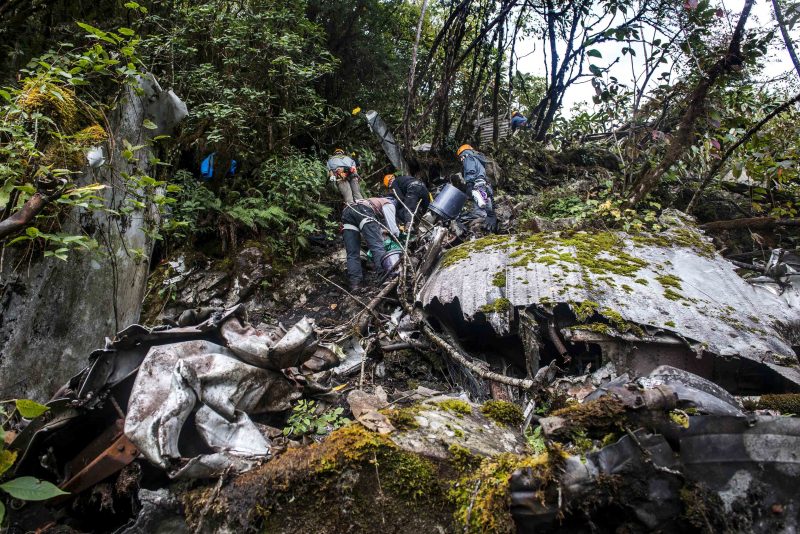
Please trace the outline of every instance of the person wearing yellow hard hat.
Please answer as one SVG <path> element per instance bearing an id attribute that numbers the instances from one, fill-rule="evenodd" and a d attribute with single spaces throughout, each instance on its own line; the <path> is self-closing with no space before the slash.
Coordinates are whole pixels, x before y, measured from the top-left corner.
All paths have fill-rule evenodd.
<path id="1" fill-rule="evenodd" d="M 493 191 L 488 181 L 485 168 L 486 161 L 485 156 L 468 144 L 464 144 L 457 149 L 456 154 L 463 166 L 463 175 L 466 185 L 466 195 L 472 198 L 477 210 L 485 213 L 483 228 L 492 232 L 496 230 L 497 222 L 493 204 Z"/>
<path id="2" fill-rule="evenodd" d="M 523 129 L 528 127 L 528 119 L 517 110 L 513 110 L 511 117 L 511 127 L 512 133 L 519 129 Z"/>
<path id="3" fill-rule="evenodd" d="M 349 156 L 347 156 L 344 150 L 340 148 L 336 148 L 333 153 L 332 157 L 328 159 L 327 164 L 328 173 L 332 182 L 334 181 L 343 197 L 345 203 L 350 203 L 363 198 L 359 184 L 359 177 L 356 162 Z"/>
<path id="4" fill-rule="evenodd" d="M 383 182 L 386 188 L 390 190 L 399 202 L 397 213 L 397 219 L 403 225 L 409 226 L 414 219 L 419 220 L 427 209 L 430 202 L 430 194 L 425 184 L 421 181 L 411 176 L 404 175 L 396 176 L 393 174 L 386 174 Z"/>

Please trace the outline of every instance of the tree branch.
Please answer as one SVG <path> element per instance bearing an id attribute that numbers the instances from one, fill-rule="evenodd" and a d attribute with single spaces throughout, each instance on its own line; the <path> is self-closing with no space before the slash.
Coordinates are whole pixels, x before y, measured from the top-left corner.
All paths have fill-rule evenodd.
<path id="1" fill-rule="evenodd" d="M 729 147 L 723 155 L 708 172 L 701 182 L 697 190 L 692 197 L 686 209 L 687 214 L 692 212 L 701 194 L 707 186 L 710 181 L 717 173 L 731 156 L 735 150 L 745 143 L 756 133 L 771 120 L 778 115 L 789 109 L 792 105 L 800 101 L 800 92 L 795 97 L 785 102 L 776 108 L 755 125 L 750 128 L 738 141 Z"/>
<path id="2" fill-rule="evenodd" d="M 641 175 L 632 186 L 623 207 L 630 208 L 641 202 L 652 189 L 658 184 L 662 177 L 674 164 L 678 162 L 685 152 L 693 143 L 696 123 L 703 110 L 709 91 L 719 77 L 729 72 L 734 68 L 742 64 L 741 42 L 744 34 L 745 23 L 749 17 L 754 0 L 746 0 L 727 51 L 724 56 L 718 60 L 697 84 L 690 95 L 676 135 L 672 140 L 662 161 L 654 168 Z"/>
<path id="3" fill-rule="evenodd" d="M 0 221 L 0 239 L 4 239 L 29 225 L 38 214 L 51 202 L 61 194 L 59 193 L 48 195 L 38 192 L 29 199 L 25 203 L 20 210 L 4 220 Z"/>
<path id="4" fill-rule="evenodd" d="M 778 0 L 772 0 L 775 16 L 784 42 L 798 76 L 800 76 L 800 63 L 796 54 L 785 24 Z"/>

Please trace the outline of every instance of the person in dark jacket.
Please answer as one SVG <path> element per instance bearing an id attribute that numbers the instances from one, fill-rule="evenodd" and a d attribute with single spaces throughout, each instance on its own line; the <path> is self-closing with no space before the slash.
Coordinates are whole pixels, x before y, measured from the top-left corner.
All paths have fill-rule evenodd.
<path id="1" fill-rule="evenodd" d="M 528 119 L 517 110 L 512 111 L 511 124 L 511 129 L 513 133 L 518 129 L 523 129 L 528 127 Z"/>
<path id="2" fill-rule="evenodd" d="M 428 190 L 423 182 L 413 177 L 404 175 L 400 176 L 396 176 L 392 174 L 388 174 L 384 176 L 384 184 L 394 195 L 398 200 L 398 208 L 397 219 L 401 224 L 406 225 L 410 224 L 415 213 L 416 220 L 420 219 L 427 209 L 430 203 L 430 195 Z"/>
<path id="3" fill-rule="evenodd" d="M 356 162 L 350 157 L 346 155 L 343 149 L 337 148 L 334 152 L 333 156 L 327 161 L 327 169 L 332 181 L 336 182 L 337 187 L 342 195 L 345 203 L 350 203 L 363 198 L 359 184 L 359 177 Z"/>
<path id="4" fill-rule="evenodd" d="M 467 197 L 471 197 L 478 208 L 485 211 L 486 215 L 484 223 L 484 229 L 491 232 L 495 232 L 497 225 L 497 219 L 494 211 L 493 200 L 493 191 L 487 179 L 485 168 L 486 158 L 467 144 L 463 144 L 455 153 L 462 163 Z"/>
<path id="5" fill-rule="evenodd" d="M 395 238 L 400 234 L 395 220 L 396 214 L 394 205 L 390 199 L 374 197 L 355 201 L 346 205 L 342 213 L 343 236 L 347 260 L 347 270 L 350 289 L 355 290 L 361 287 L 363 276 L 360 257 L 361 243 L 361 236 L 365 239 L 368 248 L 372 253 L 372 260 L 377 271 L 383 271 L 382 262 L 385 252 L 382 235 L 382 225 L 388 228 L 390 234 Z"/>

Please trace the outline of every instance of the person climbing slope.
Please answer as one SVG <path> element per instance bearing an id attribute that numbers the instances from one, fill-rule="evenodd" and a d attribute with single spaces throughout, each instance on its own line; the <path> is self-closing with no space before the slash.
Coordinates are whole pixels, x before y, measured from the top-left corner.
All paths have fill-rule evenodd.
<path id="1" fill-rule="evenodd" d="M 514 132 L 518 129 L 524 129 L 529 127 L 528 121 L 526 117 L 517 110 L 513 110 L 511 118 L 511 131 Z"/>
<path id="2" fill-rule="evenodd" d="M 357 200 L 363 199 L 359 185 L 359 177 L 356 163 L 351 157 L 347 156 L 342 148 L 335 149 L 332 157 L 328 159 L 327 164 L 328 172 L 331 180 L 336 182 L 337 187 L 342 195 L 345 203 L 351 203 Z"/>
<path id="3" fill-rule="evenodd" d="M 488 182 L 485 169 L 486 158 L 467 143 L 457 149 L 456 155 L 462 163 L 467 196 L 472 198 L 478 208 L 486 212 L 483 228 L 493 233 L 496 229 L 497 223 L 493 202 L 493 191 Z"/>
<path id="4" fill-rule="evenodd" d="M 400 233 L 396 223 L 396 211 L 394 205 L 390 199 L 373 197 L 356 201 L 347 204 L 343 211 L 342 217 L 344 246 L 346 251 L 346 261 L 349 284 L 351 291 L 360 288 L 363 280 L 363 275 L 360 257 L 361 239 L 363 235 L 368 249 L 372 252 L 372 260 L 377 272 L 383 271 L 382 262 L 385 251 L 382 236 L 382 224 L 386 227 L 391 235 L 396 238 Z"/>
<path id="5" fill-rule="evenodd" d="M 394 195 L 399 200 L 398 205 L 397 220 L 404 225 L 409 225 L 416 212 L 415 220 L 419 220 L 427 209 L 430 202 L 430 194 L 425 184 L 421 181 L 413 177 L 404 175 L 400 176 L 396 176 L 393 174 L 386 174 L 383 183 Z"/>

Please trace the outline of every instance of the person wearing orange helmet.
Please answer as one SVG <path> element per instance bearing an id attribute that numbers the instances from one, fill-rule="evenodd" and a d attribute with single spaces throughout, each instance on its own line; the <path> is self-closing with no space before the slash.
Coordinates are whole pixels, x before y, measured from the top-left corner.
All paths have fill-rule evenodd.
<path id="1" fill-rule="evenodd" d="M 331 181 L 335 181 L 338 188 L 343 197 L 345 203 L 350 203 L 363 198 L 359 184 L 359 177 L 356 163 L 351 157 L 347 156 L 342 148 L 335 149 L 332 157 L 328 159 L 327 164 L 328 171 Z"/>
<path id="2" fill-rule="evenodd" d="M 366 242 L 368 248 L 372 253 L 372 259 L 377 272 L 382 272 L 382 262 L 385 251 L 382 236 L 382 226 L 387 229 L 393 238 L 397 238 L 401 234 L 396 222 L 396 211 L 391 199 L 375 197 L 355 201 L 346 205 L 342 214 L 343 239 L 346 253 L 346 259 L 347 273 L 351 291 L 361 288 L 363 277 L 360 255 L 362 236 Z"/>
<path id="3" fill-rule="evenodd" d="M 386 188 L 390 190 L 399 202 L 397 216 L 398 221 L 402 224 L 407 226 L 411 223 L 413 219 L 419 220 L 427 209 L 430 202 L 430 197 L 429 192 L 425 184 L 421 181 L 411 176 L 404 175 L 396 176 L 393 174 L 388 174 L 384 176 L 384 184 Z"/>
<path id="4" fill-rule="evenodd" d="M 455 153 L 462 163 L 467 196 L 472 198 L 478 210 L 485 212 L 484 229 L 492 232 L 496 230 L 497 221 L 493 206 L 493 191 L 487 179 L 485 168 L 486 160 L 484 156 L 470 145 L 464 143 Z"/>

